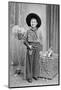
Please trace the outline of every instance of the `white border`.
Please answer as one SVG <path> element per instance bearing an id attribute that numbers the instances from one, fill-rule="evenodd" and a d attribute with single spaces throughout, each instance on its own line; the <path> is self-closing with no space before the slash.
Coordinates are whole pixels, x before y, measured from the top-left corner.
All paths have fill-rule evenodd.
<path id="1" fill-rule="evenodd" d="M 0 90 L 8 90 L 8 86 L 7 88 L 8 82 L 8 1 L 13 1 L 24 2 L 28 2 L 41 3 L 54 4 L 60 4 L 61 5 L 61 0 L 0 0 Z M 49 90 L 53 90 L 52 89 L 56 90 L 59 89 L 60 90 L 61 86 L 61 85 L 59 86 L 50 86 L 38 87 L 24 88 L 20 88 L 23 89 L 27 89 L 25 90 L 30 89 L 28 90 L 33 89 L 31 90 L 36 89 L 37 90 L 37 89 L 41 90 L 39 89 L 47 90 L 45 89 Z M 61 11 L 61 6 L 60 7 L 60 13 Z M 15 90 L 17 89 L 16 87 Z M 18 89 L 20 89 L 19 87 Z M 60 14 L 61 16 L 61 13 Z M 61 22 L 61 19 L 60 20 Z"/>

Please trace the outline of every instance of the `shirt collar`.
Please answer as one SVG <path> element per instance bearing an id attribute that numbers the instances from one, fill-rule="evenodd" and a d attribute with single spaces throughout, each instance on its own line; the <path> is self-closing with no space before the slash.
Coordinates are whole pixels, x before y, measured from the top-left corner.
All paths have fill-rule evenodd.
<path id="1" fill-rule="evenodd" d="M 34 28 L 31 27 L 31 30 L 35 32 L 37 31 L 37 28 L 36 27 Z"/>

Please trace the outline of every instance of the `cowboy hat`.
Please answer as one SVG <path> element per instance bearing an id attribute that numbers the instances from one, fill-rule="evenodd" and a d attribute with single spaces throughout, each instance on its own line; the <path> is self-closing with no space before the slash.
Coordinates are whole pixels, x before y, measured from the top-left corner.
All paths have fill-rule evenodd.
<path id="1" fill-rule="evenodd" d="M 30 22 L 32 18 L 33 20 L 33 18 L 37 20 L 37 24 L 38 23 L 36 27 L 39 28 L 41 24 L 41 20 L 39 16 L 38 15 L 34 13 L 29 13 L 31 14 L 28 14 L 26 18 L 26 22 L 28 26 L 31 26 Z"/>

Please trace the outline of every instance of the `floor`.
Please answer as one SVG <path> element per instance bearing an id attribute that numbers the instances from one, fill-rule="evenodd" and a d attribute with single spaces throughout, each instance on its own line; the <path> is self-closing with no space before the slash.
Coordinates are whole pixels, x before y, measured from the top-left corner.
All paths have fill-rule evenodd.
<path id="1" fill-rule="evenodd" d="M 23 79 L 23 74 L 18 75 L 14 74 L 13 69 L 13 67 L 11 65 L 10 72 L 10 80 L 9 78 L 10 82 L 10 87 L 19 87 L 26 86 L 30 86 L 43 85 L 53 85 L 51 84 L 55 85 L 53 84 L 58 84 L 58 75 L 57 75 L 51 80 L 46 79 L 42 78 L 40 78 L 37 80 L 32 79 L 32 83 L 26 82 L 28 81 Z M 15 71 L 15 70 L 14 69 L 14 71 Z"/>

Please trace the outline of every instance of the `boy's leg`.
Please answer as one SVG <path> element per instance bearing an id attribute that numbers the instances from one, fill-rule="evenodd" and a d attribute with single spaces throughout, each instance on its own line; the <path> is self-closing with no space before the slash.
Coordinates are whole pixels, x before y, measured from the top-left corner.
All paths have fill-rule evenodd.
<path id="1" fill-rule="evenodd" d="M 40 73 L 40 69 L 39 58 L 40 60 L 39 51 L 40 51 L 37 47 L 35 50 L 35 51 L 33 63 L 33 77 L 39 77 Z"/>
<path id="2" fill-rule="evenodd" d="M 29 54 L 29 50 L 27 50 L 26 61 L 26 79 L 28 80 L 32 80 L 32 68 L 33 58 L 33 54 L 31 55 Z"/>

